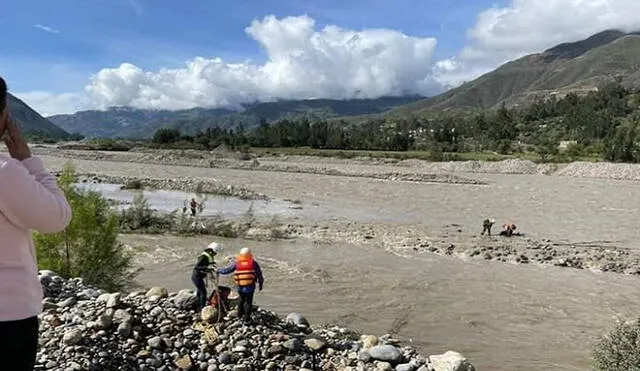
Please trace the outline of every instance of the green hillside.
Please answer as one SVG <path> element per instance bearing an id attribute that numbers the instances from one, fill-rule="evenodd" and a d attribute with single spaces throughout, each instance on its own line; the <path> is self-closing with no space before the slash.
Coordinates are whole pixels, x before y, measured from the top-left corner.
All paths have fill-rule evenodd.
<path id="1" fill-rule="evenodd" d="M 490 72 L 472 81 L 437 96 L 394 109 L 389 113 L 394 114 L 422 113 L 429 111 L 457 108 L 468 109 L 495 109 L 503 103 L 509 106 L 525 105 L 532 102 L 538 97 L 563 96 L 570 91 L 581 93 L 594 90 L 607 83 L 618 82 L 630 88 L 640 87 L 640 36 L 636 33 L 626 33 L 608 30 L 597 34 L 587 39 L 572 43 L 561 44 L 541 53 L 531 55 L 509 62 Z"/>

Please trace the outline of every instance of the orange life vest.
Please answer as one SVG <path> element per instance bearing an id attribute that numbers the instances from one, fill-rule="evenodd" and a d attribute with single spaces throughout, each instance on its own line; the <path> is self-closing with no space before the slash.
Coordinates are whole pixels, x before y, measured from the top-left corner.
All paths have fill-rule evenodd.
<path id="1" fill-rule="evenodd" d="M 257 278 L 256 273 L 254 267 L 254 262 L 253 258 L 250 254 L 249 256 L 238 256 L 236 259 L 236 268 L 234 274 L 234 278 L 236 285 L 241 286 L 247 286 L 255 284 Z"/>

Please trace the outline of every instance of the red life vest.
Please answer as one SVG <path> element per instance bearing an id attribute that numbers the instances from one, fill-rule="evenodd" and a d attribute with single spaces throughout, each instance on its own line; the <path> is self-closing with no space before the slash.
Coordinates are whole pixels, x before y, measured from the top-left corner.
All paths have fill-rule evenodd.
<path id="1" fill-rule="evenodd" d="M 254 266 L 254 261 L 251 255 L 245 256 L 238 256 L 236 259 L 236 268 L 234 274 L 234 278 L 236 285 L 241 286 L 247 286 L 255 284 L 257 278 Z"/>

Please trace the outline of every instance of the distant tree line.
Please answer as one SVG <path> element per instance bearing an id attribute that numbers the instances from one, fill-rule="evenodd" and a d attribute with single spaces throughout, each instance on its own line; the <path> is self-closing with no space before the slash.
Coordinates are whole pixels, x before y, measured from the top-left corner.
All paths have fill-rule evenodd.
<path id="1" fill-rule="evenodd" d="M 620 85 L 612 84 L 583 95 L 570 93 L 561 98 L 554 97 L 536 100 L 525 108 L 508 108 L 503 106 L 496 110 L 468 112 L 456 115 L 440 113 L 438 117 L 386 117 L 355 124 L 342 121 L 300 119 L 284 119 L 270 123 L 263 119 L 255 129 L 245 130 L 240 126 L 235 129 L 210 128 L 194 136 L 184 135 L 177 128 L 162 128 L 153 135 L 152 145 L 163 147 L 174 147 L 212 149 L 223 143 L 234 148 L 249 147 L 310 147 L 318 149 L 406 151 L 411 150 L 426 150 L 436 152 L 468 152 L 491 151 L 506 154 L 517 152 L 536 152 L 544 159 L 554 156 L 560 156 L 559 143 L 565 140 L 570 143 L 562 155 L 572 157 L 589 156 L 594 157 L 599 156 L 608 161 L 640 162 L 640 94 Z"/>

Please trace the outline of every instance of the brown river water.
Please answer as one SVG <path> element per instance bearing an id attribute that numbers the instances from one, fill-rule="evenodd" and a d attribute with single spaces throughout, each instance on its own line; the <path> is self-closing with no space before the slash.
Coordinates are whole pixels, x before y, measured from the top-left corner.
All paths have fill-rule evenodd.
<path id="1" fill-rule="evenodd" d="M 369 333 L 397 332 L 397 336 L 414 344 L 426 355 L 456 350 L 468 357 L 478 370 L 589 370 L 591 344 L 614 324 L 616 317 L 633 318 L 640 312 L 640 278 L 570 269 L 464 260 L 430 254 L 400 257 L 374 245 L 322 244 L 300 239 L 289 241 L 267 242 L 224 240 L 229 255 L 245 244 L 253 247 L 266 272 L 265 290 L 256 296 L 256 303 L 281 313 L 299 310 L 313 322 L 336 322 Z M 501 222 L 514 221 L 522 231 L 534 237 L 574 241 L 609 240 L 620 246 L 635 249 L 640 236 L 636 215 L 640 207 L 640 184 L 633 182 L 523 175 L 467 175 L 490 182 L 487 186 L 452 185 L 380 181 L 371 179 L 270 172 L 176 167 L 144 164 L 74 161 L 81 172 L 162 177 L 203 176 L 229 184 L 238 184 L 275 197 L 302 200 L 303 211 L 296 216 L 302 220 L 321 223 L 335 217 L 356 221 L 429 226 L 436 230 L 447 224 L 461 224 L 465 234 L 477 233 L 483 217 L 492 216 Z M 152 247 L 150 252 L 141 256 L 145 268 L 139 279 L 141 284 L 164 286 L 172 290 L 192 287 L 189 275 L 197 253 L 210 240 L 205 238 L 188 239 L 157 236 L 124 236 L 126 242 Z M 58 167 L 63 161 L 51 157 L 46 159 L 49 166 Z"/>
<path id="2" fill-rule="evenodd" d="M 315 244 L 304 240 L 256 243 L 252 241 L 222 240 L 229 255 L 245 244 L 252 247 L 265 272 L 265 289 L 256 296 L 256 304 L 284 314 L 294 310 L 302 313 L 315 323 L 339 323 L 367 333 L 380 334 L 391 332 L 414 345 L 426 354 L 434 354 L 455 349 L 469 358 L 479 370 L 588 370 L 590 344 L 614 323 L 616 316 L 634 316 L 640 306 L 640 281 L 633 277 L 576 270 L 476 261 L 467 262 L 456 258 L 428 255 L 405 257 L 393 255 L 379 248 L 350 245 Z M 139 278 L 142 285 L 161 285 L 173 290 L 192 287 L 189 278 L 190 267 L 199 251 L 209 240 L 205 238 L 189 239 L 153 236 L 125 236 L 125 242 L 155 247 L 145 260 L 145 269 Z"/>

